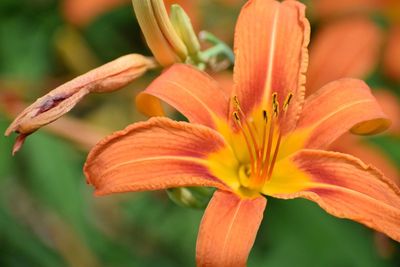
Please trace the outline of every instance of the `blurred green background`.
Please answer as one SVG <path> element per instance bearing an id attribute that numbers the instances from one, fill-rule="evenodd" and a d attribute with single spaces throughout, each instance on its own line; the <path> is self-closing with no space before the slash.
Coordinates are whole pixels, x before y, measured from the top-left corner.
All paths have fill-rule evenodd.
<path id="1" fill-rule="evenodd" d="M 198 228 L 203 211 L 179 207 L 170 201 L 165 192 L 150 192 L 98 197 L 92 195 L 93 189 L 86 184 L 82 169 L 87 151 L 66 140 L 43 129 L 30 137 L 23 148 L 15 157 L 10 157 L 14 138 L 0 137 L 0 267 L 34 266 L 47 267 L 70 266 L 78 267 L 107 266 L 115 267 L 132 266 L 195 266 L 195 245 Z M 85 22 L 77 22 L 67 16 L 65 2 L 54 0 L 1 0 L 0 5 L 0 97 L 0 132 L 4 132 L 12 118 L 9 109 L 10 99 L 29 103 L 49 90 L 83 72 L 125 54 L 135 52 L 149 55 L 129 1 L 107 10 Z M 249 266 L 290 267 L 294 266 L 355 267 L 400 266 L 400 245 L 393 242 L 354 222 L 333 218 L 314 204 L 304 200 L 284 201 L 269 199 L 265 217 L 249 260 Z M 144 88 L 156 73 L 152 73 L 135 82 L 126 89 L 108 95 L 90 96 L 73 111 L 72 115 L 85 123 L 99 127 L 106 133 L 122 128 L 130 123 L 144 118 L 137 114 L 133 103 L 135 93 Z M 223 38 L 231 45 L 233 30 L 240 4 L 236 5 L 209 0 L 203 2 L 198 13 L 202 14 L 198 28 L 224 34 Z M 385 135 L 366 140 L 385 151 L 395 165 L 400 166 L 400 143 L 398 137 Z M 377 65 L 375 72 L 367 79 L 371 85 L 388 87 L 399 96 L 399 85 L 382 75 Z M 384 29 L 387 25 L 377 17 L 376 22 Z M 319 28 L 318 22 L 313 23 L 313 28 Z"/>

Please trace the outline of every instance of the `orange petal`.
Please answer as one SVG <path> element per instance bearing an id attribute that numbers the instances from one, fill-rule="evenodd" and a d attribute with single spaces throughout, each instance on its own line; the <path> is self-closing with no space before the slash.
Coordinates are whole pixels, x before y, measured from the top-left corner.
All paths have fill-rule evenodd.
<path id="1" fill-rule="evenodd" d="M 144 115 L 150 117 L 161 116 L 165 116 L 165 113 L 160 101 L 160 100 L 152 95 L 147 94 L 143 93 L 139 93 L 136 97 L 135 99 L 135 103 L 137 110 L 138 110 Z"/>
<path id="2" fill-rule="evenodd" d="M 311 94 L 327 83 L 337 79 L 346 77 L 359 78 L 364 78 L 371 72 L 378 62 L 380 54 L 379 50 L 382 42 L 382 35 L 380 30 L 370 19 L 362 17 L 351 17 L 351 18 L 333 22 L 322 28 L 317 34 L 310 48 L 310 60 L 309 69 L 307 75 L 307 95 Z"/>
<path id="3" fill-rule="evenodd" d="M 390 125 L 390 122 L 382 111 L 376 100 L 371 93 L 369 88 L 363 81 L 354 79 L 341 79 L 328 84 L 308 98 L 305 103 L 298 125 L 298 129 L 308 129 L 310 132 L 310 136 L 307 141 L 305 147 L 310 148 L 326 148 L 340 136 L 349 130 L 356 134 L 366 135 L 367 134 L 375 134 L 387 129 Z"/>
<path id="4" fill-rule="evenodd" d="M 295 193 L 286 193 L 283 186 L 281 192 L 275 192 L 274 197 L 286 199 L 301 197 L 309 199 L 317 203 L 329 213 L 337 217 L 349 219 L 356 221 L 376 230 L 384 233 L 395 240 L 400 241 L 400 189 L 389 179 L 384 176 L 374 168 L 365 164 L 358 159 L 349 155 L 339 153 L 316 150 L 302 150 L 292 156 L 291 160 L 298 169 L 299 174 L 293 174 L 292 180 L 294 183 L 299 175 L 306 175 L 310 180 L 303 185 L 307 188 Z"/>
<path id="5" fill-rule="evenodd" d="M 228 99 L 225 93 L 211 77 L 204 73 L 188 65 L 180 64 L 175 64 L 155 80 L 151 84 L 146 90 L 139 95 L 138 102 L 142 101 L 142 94 L 147 94 L 155 96 L 166 102 L 175 108 L 188 118 L 193 123 L 199 123 L 213 128 L 217 128 L 217 121 L 221 120 L 226 121 L 228 114 Z M 147 112 L 144 108 L 141 112 Z M 143 105 L 138 105 L 139 108 Z"/>
<path id="6" fill-rule="evenodd" d="M 208 206 L 203 217 L 199 231 L 196 252 L 197 267 L 211 266 L 216 267 L 232 266 L 239 267 L 246 266 L 247 259 L 256 237 L 257 232 L 263 217 L 263 212 L 266 206 L 267 201 L 264 197 L 260 197 L 253 199 L 240 199 L 234 194 L 222 191 L 216 191 Z"/>
<path id="7" fill-rule="evenodd" d="M 400 81 L 400 24 L 395 26 L 389 31 L 389 37 L 386 50 L 384 56 L 384 69 L 387 75 L 391 78 L 397 81 Z"/>
<path id="8" fill-rule="evenodd" d="M 234 72 L 235 87 L 234 92 L 238 97 L 245 115 L 253 112 L 255 108 L 260 107 L 266 109 L 273 92 L 278 92 L 278 102 L 283 104 L 289 93 L 294 93 L 293 103 L 289 106 L 288 125 L 293 125 L 296 120 L 304 99 L 304 89 L 305 78 L 304 74 L 307 68 L 308 58 L 307 48 L 310 33 L 309 24 L 305 16 L 305 6 L 296 1 L 285 1 L 281 3 L 277 1 L 251 0 L 243 7 L 237 23 L 235 34 L 235 50 L 236 60 Z"/>
<path id="9" fill-rule="evenodd" d="M 225 93 L 227 97 L 230 97 L 232 95 L 232 91 L 234 86 L 232 73 L 228 71 L 224 71 L 222 72 L 216 73 L 211 76 L 218 82 L 218 83 L 220 87 Z"/>
<path id="10" fill-rule="evenodd" d="M 400 173 L 398 168 L 384 152 L 384 151 L 375 146 L 374 145 L 364 141 L 360 138 L 356 136 L 349 134 L 345 134 L 332 144 L 331 149 L 337 151 L 348 154 L 350 154 L 360 159 L 364 162 L 368 164 L 372 164 L 382 171 L 385 176 L 393 180 L 398 185 L 400 185 Z"/>
<path id="11" fill-rule="evenodd" d="M 220 188 L 225 188 L 221 181 L 211 175 L 207 167 L 208 162 L 206 158 L 211 153 L 218 151 L 226 146 L 224 139 L 216 132 L 204 126 L 191 124 L 184 122 L 176 122 L 166 118 L 153 118 L 146 122 L 135 123 L 122 131 L 117 132 L 101 141 L 90 153 L 84 168 L 88 183 L 92 184 L 96 189 L 96 194 L 101 195 L 119 192 L 155 190 L 184 186 L 212 186 Z"/>

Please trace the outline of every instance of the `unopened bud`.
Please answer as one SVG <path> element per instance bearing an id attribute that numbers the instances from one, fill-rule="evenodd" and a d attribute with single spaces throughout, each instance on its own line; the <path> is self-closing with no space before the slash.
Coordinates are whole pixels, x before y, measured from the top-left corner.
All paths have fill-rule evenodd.
<path id="1" fill-rule="evenodd" d="M 202 187 L 181 187 L 177 188 L 173 188 L 166 190 L 170 199 L 175 203 L 180 206 L 189 208 L 202 209 L 206 207 L 208 203 L 211 198 L 214 191 L 210 188 Z"/>
<path id="2" fill-rule="evenodd" d="M 171 22 L 175 29 L 178 34 L 186 46 L 188 50 L 189 55 L 192 57 L 197 57 L 200 51 L 201 47 L 198 39 L 196 35 L 189 17 L 181 6 L 175 4 L 171 6 L 171 14 L 170 16 Z"/>
<path id="3" fill-rule="evenodd" d="M 147 43 L 157 61 L 163 66 L 169 66 L 177 62 L 183 62 L 186 60 L 188 53 L 187 48 L 173 27 L 167 13 L 163 0 L 132 0 L 133 5 L 136 16 Z"/>
<path id="4" fill-rule="evenodd" d="M 137 54 L 131 54 L 119 58 L 78 77 L 58 87 L 36 101 L 22 112 L 12 123 L 5 132 L 6 137 L 13 132 L 20 134 L 14 149 L 14 153 L 21 147 L 24 140 L 28 135 L 34 132 L 43 126 L 52 122 L 71 110 L 75 105 L 81 101 L 84 96 L 90 93 L 102 93 L 114 91 L 123 87 L 138 77 L 142 76 L 147 70 L 157 66 L 153 60 Z"/>

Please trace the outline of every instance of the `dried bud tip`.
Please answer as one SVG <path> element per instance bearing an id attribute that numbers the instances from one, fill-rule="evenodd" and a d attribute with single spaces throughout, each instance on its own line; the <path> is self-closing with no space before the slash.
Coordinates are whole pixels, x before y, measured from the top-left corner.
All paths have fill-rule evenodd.
<path id="1" fill-rule="evenodd" d="M 25 141 L 25 140 L 28 135 L 23 134 L 19 134 L 18 137 L 17 137 L 13 147 L 12 154 L 14 157 L 15 155 L 21 148 Z"/>
<path id="2" fill-rule="evenodd" d="M 38 99 L 31 105 L 24 110 L 11 124 L 5 132 L 6 137 L 14 131 L 22 135 L 17 140 L 14 150 L 17 151 L 21 147 L 26 136 L 34 132 L 43 126 L 56 120 L 69 111 L 89 93 L 105 93 L 114 91 L 123 87 L 138 77 L 142 76 L 148 70 L 157 66 L 153 60 L 137 54 L 132 54 L 124 56 L 97 68 L 66 83 L 51 91 L 44 96 Z"/>

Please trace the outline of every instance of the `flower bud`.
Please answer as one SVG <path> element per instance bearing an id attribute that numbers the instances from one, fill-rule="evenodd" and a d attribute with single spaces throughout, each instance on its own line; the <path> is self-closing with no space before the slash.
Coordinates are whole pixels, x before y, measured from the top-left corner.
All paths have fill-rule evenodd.
<path id="1" fill-rule="evenodd" d="M 12 123 L 5 132 L 6 137 L 13 132 L 20 134 L 14 148 L 14 153 L 19 149 L 27 136 L 43 126 L 52 122 L 71 110 L 75 105 L 81 101 L 84 96 L 90 93 L 102 93 L 114 91 L 126 85 L 138 77 L 142 76 L 147 70 L 157 66 L 153 60 L 137 54 L 126 55 L 86 73 L 58 87 L 36 101 L 22 112 Z"/>
<path id="2" fill-rule="evenodd" d="M 171 22 L 175 29 L 177 33 L 180 37 L 186 46 L 188 50 L 189 56 L 194 57 L 198 57 L 198 53 L 200 52 L 201 47 L 198 39 L 195 33 L 191 22 L 189 17 L 186 13 L 183 8 L 176 4 L 171 6 L 171 14 L 170 16 Z"/>
<path id="3" fill-rule="evenodd" d="M 162 0 L 132 0 L 134 11 L 147 43 L 157 61 L 164 67 L 169 66 L 177 62 L 183 62 L 186 60 L 188 52 L 186 47 L 176 32 L 171 23 Z"/>
<path id="4" fill-rule="evenodd" d="M 213 194 L 214 190 L 210 188 L 202 187 L 180 187 L 178 188 L 173 188 L 166 190 L 170 199 L 175 203 L 180 206 L 189 208 L 202 209 L 206 207 Z"/>

